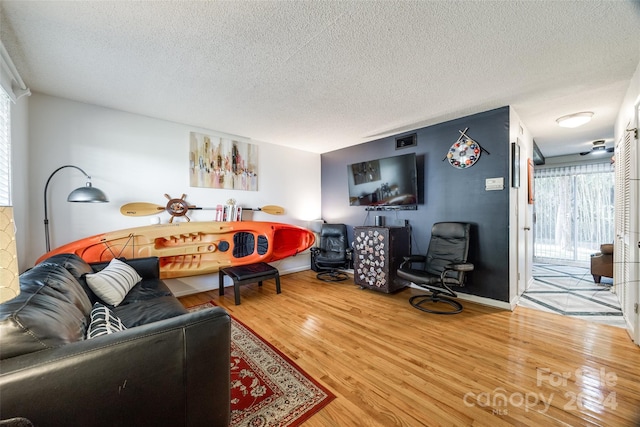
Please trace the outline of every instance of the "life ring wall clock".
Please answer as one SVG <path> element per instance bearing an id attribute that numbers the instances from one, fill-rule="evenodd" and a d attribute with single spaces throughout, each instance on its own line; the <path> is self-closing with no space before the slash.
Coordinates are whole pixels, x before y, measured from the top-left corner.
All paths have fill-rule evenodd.
<path id="1" fill-rule="evenodd" d="M 458 139 L 450 148 L 444 160 L 448 160 L 450 165 L 455 168 L 460 169 L 471 167 L 479 160 L 480 156 L 483 151 L 490 153 L 482 148 L 479 143 L 469 137 L 466 133 L 469 128 L 465 128 L 463 131 L 459 131 L 460 135 Z"/>

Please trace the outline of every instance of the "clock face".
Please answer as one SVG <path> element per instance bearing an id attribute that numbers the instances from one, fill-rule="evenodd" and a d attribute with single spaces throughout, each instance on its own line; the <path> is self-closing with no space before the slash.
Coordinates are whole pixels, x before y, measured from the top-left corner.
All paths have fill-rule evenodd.
<path id="1" fill-rule="evenodd" d="M 461 169 L 473 166 L 479 159 L 481 152 L 480 145 L 470 138 L 464 136 L 454 143 L 449 150 L 447 157 L 448 161 L 453 167 Z"/>

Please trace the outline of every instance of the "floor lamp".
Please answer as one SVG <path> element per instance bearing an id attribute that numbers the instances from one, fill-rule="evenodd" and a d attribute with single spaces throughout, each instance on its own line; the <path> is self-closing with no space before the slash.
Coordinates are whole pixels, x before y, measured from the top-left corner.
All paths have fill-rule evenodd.
<path id="1" fill-rule="evenodd" d="M 67 198 L 67 202 L 82 202 L 97 203 L 108 202 L 108 199 L 104 192 L 92 186 L 91 181 L 91 177 L 79 167 L 72 165 L 66 165 L 58 168 L 49 176 L 44 189 L 44 220 L 46 244 L 46 251 L 50 252 L 49 222 L 48 218 L 47 201 L 47 189 L 52 178 L 56 173 L 65 168 L 74 168 L 80 171 L 87 179 L 86 185 L 84 187 L 80 187 L 72 191 Z"/>

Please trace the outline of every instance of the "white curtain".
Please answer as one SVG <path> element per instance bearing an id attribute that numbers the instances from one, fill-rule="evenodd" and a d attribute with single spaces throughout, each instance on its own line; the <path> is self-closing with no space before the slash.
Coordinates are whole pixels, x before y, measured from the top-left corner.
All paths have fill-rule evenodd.
<path id="1" fill-rule="evenodd" d="M 534 174 L 534 178 L 568 176 L 582 174 L 602 173 L 613 172 L 614 168 L 608 157 L 605 162 L 597 163 L 593 163 L 574 165 L 535 169 Z"/>
<path id="2" fill-rule="evenodd" d="M 534 227 L 534 257 L 537 262 L 554 261 L 587 264 L 592 253 L 597 252 L 602 243 L 612 243 L 615 231 L 614 202 L 614 176 L 612 163 L 608 162 L 562 166 L 534 170 L 534 179 L 536 201 L 534 207 L 535 220 Z"/>

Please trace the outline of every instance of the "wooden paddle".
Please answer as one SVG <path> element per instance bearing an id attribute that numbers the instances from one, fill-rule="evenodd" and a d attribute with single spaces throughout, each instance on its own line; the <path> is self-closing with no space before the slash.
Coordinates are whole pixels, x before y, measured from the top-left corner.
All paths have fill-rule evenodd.
<path id="1" fill-rule="evenodd" d="M 166 210 L 166 206 L 143 202 L 133 202 L 121 206 L 120 213 L 126 216 L 144 216 L 156 214 Z M 284 208 L 273 205 L 268 205 L 260 208 L 243 208 L 243 210 L 261 211 L 273 215 L 280 215 L 284 214 Z M 215 210 L 218 208 L 208 208 L 188 205 L 188 210 Z"/>

